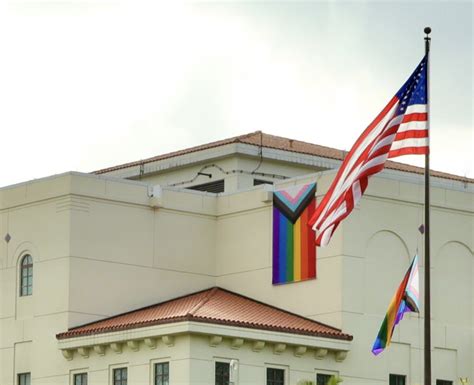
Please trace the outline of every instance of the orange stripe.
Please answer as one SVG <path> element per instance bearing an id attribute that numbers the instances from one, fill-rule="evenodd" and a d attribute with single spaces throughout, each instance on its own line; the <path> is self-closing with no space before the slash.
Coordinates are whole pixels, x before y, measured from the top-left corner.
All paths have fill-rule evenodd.
<path id="1" fill-rule="evenodd" d="M 303 280 L 308 279 L 308 231 L 309 227 L 308 222 L 309 218 L 308 213 L 308 209 L 305 209 L 300 217 L 301 223 L 300 222 L 301 228 L 301 279 Z"/>

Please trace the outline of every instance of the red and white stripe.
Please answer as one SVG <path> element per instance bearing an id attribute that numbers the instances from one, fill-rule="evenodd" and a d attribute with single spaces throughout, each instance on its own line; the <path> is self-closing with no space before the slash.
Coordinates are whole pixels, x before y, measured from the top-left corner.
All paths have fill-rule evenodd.
<path id="1" fill-rule="evenodd" d="M 415 104 L 408 107 L 404 113 L 396 115 L 400 100 L 395 96 L 378 116 L 366 129 L 356 142 L 342 164 L 330 188 L 317 208 L 309 223 L 317 233 L 316 244 L 322 246 L 326 246 L 339 223 L 349 215 L 364 193 L 367 187 L 369 177 L 381 171 L 384 167 L 386 159 L 409 154 L 427 154 L 429 150 L 428 131 L 428 117 L 426 104 Z"/>

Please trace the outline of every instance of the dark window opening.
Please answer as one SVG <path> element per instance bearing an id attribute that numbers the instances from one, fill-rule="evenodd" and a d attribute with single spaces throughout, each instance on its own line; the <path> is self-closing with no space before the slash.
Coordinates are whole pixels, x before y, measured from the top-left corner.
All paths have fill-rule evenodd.
<path id="1" fill-rule="evenodd" d="M 267 368 L 267 385 L 284 385 L 284 376 L 285 372 L 283 369 Z"/>
<path id="2" fill-rule="evenodd" d="M 31 255 L 25 255 L 21 261 L 20 284 L 20 296 L 27 296 L 32 295 L 33 268 L 33 261 Z"/>
<path id="3" fill-rule="evenodd" d="M 230 375 L 230 365 L 229 363 L 221 362 L 216 362 L 215 365 L 215 385 L 229 385 Z"/>
<path id="4" fill-rule="evenodd" d="M 436 381 L 436 385 L 453 385 L 453 381 L 445 380 L 437 379 Z"/>
<path id="5" fill-rule="evenodd" d="M 224 180 L 222 179 L 223 180 L 219 180 L 202 184 L 188 187 L 186 188 L 188 189 L 207 192 L 216 193 L 220 193 L 224 192 Z"/>
<path id="6" fill-rule="evenodd" d="M 406 376 L 404 375 L 389 374 L 389 385 L 405 385 L 406 383 Z"/>
<path id="7" fill-rule="evenodd" d="M 273 181 L 269 181 L 260 179 L 254 179 L 253 181 L 253 185 L 255 186 L 264 184 L 268 184 L 273 185 Z"/>
<path id="8" fill-rule="evenodd" d="M 328 374 L 322 374 L 318 373 L 317 376 L 316 381 L 316 385 L 327 385 L 328 383 L 328 382 L 332 376 Z"/>
<path id="9" fill-rule="evenodd" d="M 169 365 L 168 361 L 163 363 L 159 363 L 155 364 L 155 378 L 154 385 L 169 385 Z"/>
<path id="10" fill-rule="evenodd" d="M 31 383 L 31 374 L 29 373 L 20 373 L 22 374 L 18 374 L 18 385 L 30 385 Z"/>
<path id="11" fill-rule="evenodd" d="M 74 375 L 74 385 L 87 385 L 87 379 L 88 381 L 87 374 L 88 373 L 80 373 Z"/>
<path id="12" fill-rule="evenodd" d="M 127 368 L 119 368 L 113 370 L 113 385 L 127 385 Z"/>

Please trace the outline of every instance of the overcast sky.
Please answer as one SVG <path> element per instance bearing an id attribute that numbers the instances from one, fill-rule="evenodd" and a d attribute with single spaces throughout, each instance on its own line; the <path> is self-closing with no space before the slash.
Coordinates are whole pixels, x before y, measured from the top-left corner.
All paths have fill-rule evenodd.
<path id="1" fill-rule="evenodd" d="M 269 2 L 239 2 L 185 3 L 174 1 L 36 1 L 0 0 L 0 114 L 1 150 L 0 187 L 69 170 L 86 172 L 228 137 L 258 130 L 273 134 L 348 150 L 363 130 L 376 116 L 412 72 L 424 54 L 423 27 L 432 26 L 431 87 L 431 116 L 432 168 L 474 178 L 473 95 L 472 88 L 473 72 L 472 1 L 447 1 Z M 402 157 L 395 160 L 420 165 L 423 157 Z"/>

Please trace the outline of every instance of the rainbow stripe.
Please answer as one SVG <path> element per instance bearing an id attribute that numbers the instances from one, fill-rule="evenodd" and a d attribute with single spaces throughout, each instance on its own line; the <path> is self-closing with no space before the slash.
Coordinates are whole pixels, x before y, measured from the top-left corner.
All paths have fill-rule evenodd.
<path id="1" fill-rule="evenodd" d="M 315 209 L 315 200 L 314 196 L 316 188 L 316 183 L 300 186 L 294 186 L 289 189 L 281 191 L 276 191 L 274 195 L 273 218 L 273 284 L 278 284 L 301 281 L 311 279 L 316 277 L 316 261 L 315 232 L 307 225 L 308 221 Z"/>
<path id="2" fill-rule="evenodd" d="M 372 354 L 377 355 L 390 345 L 395 326 L 402 320 L 405 313 L 408 312 L 419 312 L 419 282 L 418 261 L 418 257 L 416 254 L 397 291 L 392 299 L 387 312 L 372 349 Z"/>

